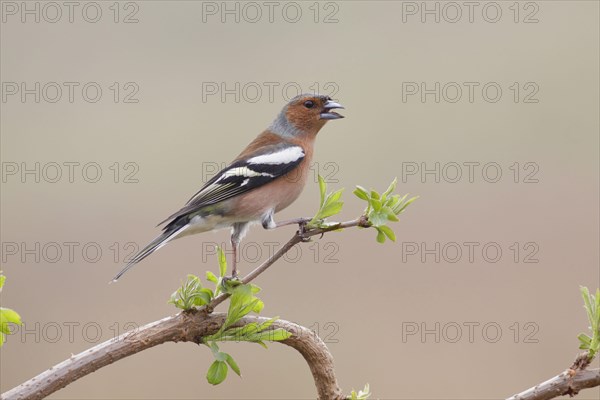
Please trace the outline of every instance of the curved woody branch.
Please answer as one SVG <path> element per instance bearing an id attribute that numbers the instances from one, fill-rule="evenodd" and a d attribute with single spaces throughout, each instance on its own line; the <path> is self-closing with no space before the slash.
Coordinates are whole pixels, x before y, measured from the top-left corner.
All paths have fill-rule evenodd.
<path id="1" fill-rule="evenodd" d="M 148 324 L 132 332 L 128 332 L 71 357 L 24 383 L 2 394 L 0 398 L 4 400 L 15 399 L 41 399 L 57 391 L 71 383 L 103 367 L 144 350 L 168 342 L 188 342 L 201 343 L 203 337 L 216 333 L 225 321 L 225 313 L 212 313 L 213 309 L 227 298 L 229 294 L 220 294 L 209 305 L 198 310 L 187 311 Z M 333 357 L 322 340 L 309 329 L 285 320 L 276 320 L 270 329 L 282 328 L 292 333 L 291 337 L 281 342 L 299 351 L 307 362 L 313 376 L 319 399 L 340 399 L 344 398 L 336 380 L 333 363 Z M 359 226 L 368 228 L 369 224 L 365 216 L 358 219 L 323 228 L 318 228 L 305 231 L 300 230 L 276 253 L 242 279 L 243 284 L 253 280 L 265 271 L 295 245 L 308 239 L 313 236 L 340 229 Z M 240 326 L 253 322 L 265 322 L 269 318 L 259 317 L 246 317 L 241 320 Z"/>

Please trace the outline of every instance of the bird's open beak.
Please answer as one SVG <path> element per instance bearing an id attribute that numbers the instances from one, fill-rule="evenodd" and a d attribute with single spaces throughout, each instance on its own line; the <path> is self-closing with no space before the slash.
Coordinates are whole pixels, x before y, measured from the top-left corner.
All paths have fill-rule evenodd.
<path id="1" fill-rule="evenodd" d="M 323 111 L 320 115 L 320 119 L 331 120 L 337 119 L 344 118 L 344 116 L 330 110 L 337 109 L 344 109 L 344 107 L 340 104 L 331 100 L 329 100 L 324 104 L 323 109 Z"/>

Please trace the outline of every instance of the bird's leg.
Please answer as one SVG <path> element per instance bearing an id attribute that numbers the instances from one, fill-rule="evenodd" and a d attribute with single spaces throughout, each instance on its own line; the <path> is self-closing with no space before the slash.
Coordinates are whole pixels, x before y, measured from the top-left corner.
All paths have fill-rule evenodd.
<path id="1" fill-rule="evenodd" d="M 239 244 L 239 240 L 236 239 L 234 234 L 231 237 L 231 242 L 233 250 L 232 271 L 232 278 L 237 278 L 237 257 Z"/>
<path id="2" fill-rule="evenodd" d="M 234 223 L 232 227 L 231 239 L 231 243 L 233 248 L 232 276 L 233 280 L 237 278 L 237 259 L 240 242 L 246 233 L 249 227 L 249 222 L 243 222 L 241 223 Z"/>

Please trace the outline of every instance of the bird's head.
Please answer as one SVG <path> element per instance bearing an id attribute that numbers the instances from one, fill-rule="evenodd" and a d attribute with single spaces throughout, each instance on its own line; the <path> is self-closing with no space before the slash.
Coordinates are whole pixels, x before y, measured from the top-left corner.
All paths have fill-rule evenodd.
<path id="1" fill-rule="evenodd" d="M 342 105 L 334 101 L 328 96 L 324 95 L 302 94 L 291 99 L 282 110 L 269 129 L 278 135 L 286 136 L 315 135 L 324 126 L 327 121 L 338 119 L 345 117 L 332 110 L 337 109 L 344 109 Z"/>

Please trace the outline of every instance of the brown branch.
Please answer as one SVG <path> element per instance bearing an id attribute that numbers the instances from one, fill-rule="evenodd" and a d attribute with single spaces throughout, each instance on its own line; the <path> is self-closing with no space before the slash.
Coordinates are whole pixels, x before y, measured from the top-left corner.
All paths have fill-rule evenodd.
<path id="1" fill-rule="evenodd" d="M 571 367 L 560 374 L 546 381 L 513 396 L 506 400 L 547 400 L 566 395 L 573 396 L 577 395 L 580 390 L 600 386 L 600 369 L 586 370 L 591 361 L 588 356 L 587 352 L 579 355 Z"/>
<path id="2" fill-rule="evenodd" d="M 215 307 L 225 300 L 230 294 L 223 293 L 212 300 L 210 304 L 198 310 L 186 312 L 151 323 L 133 332 L 129 332 L 94 347 L 68 359 L 24 383 L 2 394 L 0 399 L 42 399 L 80 378 L 103 367 L 136 353 L 166 342 L 190 341 L 201 344 L 203 336 L 215 334 L 224 322 L 225 314 L 211 314 Z M 311 370 L 320 399 L 342 399 L 343 397 L 335 376 L 333 365 L 333 358 L 325 345 L 320 338 L 307 328 L 284 320 L 277 320 L 270 329 L 282 328 L 294 334 L 291 337 L 281 342 L 295 349 L 303 355 Z M 311 237 L 335 230 L 352 227 L 370 227 L 367 218 L 363 216 L 357 219 L 337 224 L 324 228 L 318 228 L 297 232 L 281 249 L 242 279 L 242 283 L 249 283 L 265 271 L 295 245 L 307 240 Z M 240 325 L 258 321 L 263 322 L 268 318 L 256 317 L 246 317 L 241 320 Z"/>
<path id="3" fill-rule="evenodd" d="M 203 337 L 216 333 L 224 322 L 226 314 L 222 313 L 209 314 L 198 310 L 185 312 L 153 322 L 131 332 L 127 332 L 114 339 L 109 340 L 70 358 L 53 367 L 24 383 L 0 395 L 3 400 L 22 399 L 42 399 L 84 376 L 124 358 L 166 342 L 188 342 L 201 343 Z M 337 382 L 334 371 L 333 358 L 323 341 L 309 329 L 288 321 L 278 320 L 271 325 L 270 329 L 282 328 L 292 333 L 292 337 L 280 342 L 293 348 L 302 354 L 309 366 L 317 389 L 319 399 L 344 399 Z M 259 317 L 244 317 L 238 325 L 242 326 L 252 322 L 265 322 L 269 318 Z"/>

